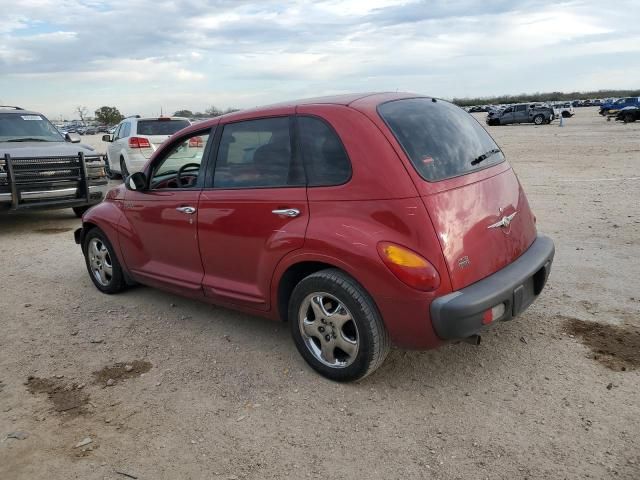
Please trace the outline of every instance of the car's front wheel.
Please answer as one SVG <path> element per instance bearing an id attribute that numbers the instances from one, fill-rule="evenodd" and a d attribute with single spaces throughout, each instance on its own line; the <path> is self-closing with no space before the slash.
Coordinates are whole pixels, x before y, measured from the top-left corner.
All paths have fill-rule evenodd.
<path id="1" fill-rule="evenodd" d="M 636 118 L 635 117 L 632 113 L 626 113 L 624 116 L 624 120 L 623 118 L 624 123 L 628 123 L 635 122 Z"/>
<path id="2" fill-rule="evenodd" d="M 121 157 L 120 160 L 120 164 L 121 174 L 123 181 L 129 176 L 129 172 L 127 168 L 126 163 L 123 157 Z"/>
<path id="3" fill-rule="evenodd" d="M 303 279 L 295 288 L 290 299 L 288 317 L 293 338 L 299 352 L 311 367 L 327 378 L 338 381 L 351 381 L 361 379 L 373 372 L 382 364 L 390 348 L 390 341 L 384 324 L 375 304 L 367 292 L 352 278 L 339 270 L 327 269 L 312 274 Z"/>
<path id="4" fill-rule="evenodd" d="M 104 293 L 111 294 L 121 292 L 126 286 L 126 284 L 123 271 L 117 258 L 114 250 L 106 235 L 98 228 L 93 228 L 87 233 L 83 243 L 83 252 L 85 256 L 85 262 L 91 279 L 96 287 Z"/>
<path id="5" fill-rule="evenodd" d="M 108 157 L 109 156 L 105 156 L 105 171 L 107 178 L 111 179 L 115 179 L 119 177 L 119 175 L 111 169 L 111 163 Z"/>

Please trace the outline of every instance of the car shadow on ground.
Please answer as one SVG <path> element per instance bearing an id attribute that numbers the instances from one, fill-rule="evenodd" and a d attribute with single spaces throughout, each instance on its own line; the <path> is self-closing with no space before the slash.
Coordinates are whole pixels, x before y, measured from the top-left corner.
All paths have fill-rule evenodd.
<path id="1" fill-rule="evenodd" d="M 301 385 L 322 382 L 334 383 L 316 374 L 301 358 L 292 341 L 288 324 L 277 322 L 196 300 L 186 298 L 145 286 L 137 286 L 114 296 L 109 296 L 106 300 L 115 304 L 107 308 L 102 301 L 101 309 L 122 308 L 128 312 L 135 311 L 135 305 L 154 305 L 162 311 L 165 322 L 160 328 L 156 317 L 146 315 L 136 319 L 138 327 L 156 331 L 161 341 L 185 342 L 185 347 L 194 342 L 203 342 L 202 337 L 217 341 L 224 337 L 236 347 L 230 354 L 238 357 L 234 367 L 238 369 L 237 374 L 244 374 L 247 367 L 243 360 L 249 354 L 256 363 L 256 356 L 264 355 L 264 363 L 276 361 L 273 370 L 300 370 L 303 375 L 296 377 Z M 513 322 L 488 329 L 485 335 L 488 341 L 478 347 L 463 343 L 445 345 L 438 349 L 426 351 L 411 351 L 393 348 L 380 369 L 362 381 L 349 384 L 349 388 L 368 389 L 375 385 L 403 389 L 421 387 L 425 389 L 443 389 L 460 388 L 461 394 L 483 386 L 475 383 L 487 382 L 487 376 L 500 375 L 501 365 L 507 366 L 525 345 L 519 339 L 523 333 L 521 328 Z M 535 322 L 528 312 L 516 321 L 524 324 Z M 84 270 L 78 282 L 91 283 Z M 180 326 L 180 333 L 176 339 L 174 326 Z"/>

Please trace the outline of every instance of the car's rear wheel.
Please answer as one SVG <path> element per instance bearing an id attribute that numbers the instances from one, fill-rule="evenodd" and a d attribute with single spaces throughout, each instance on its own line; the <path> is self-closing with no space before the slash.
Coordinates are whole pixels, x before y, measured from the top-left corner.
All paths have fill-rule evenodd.
<path id="1" fill-rule="evenodd" d="M 537 114 L 533 119 L 534 124 L 537 125 L 542 125 L 544 121 L 544 116 L 540 114 Z"/>
<path id="2" fill-rule="evenodd" d="M 385 359 L 390 347 L 389 337 L 381 317 L 373 301 L 366 291 L 353 279 L 339 270 L 327 269 L 312 274 L 303 279 L 295 288 L 290 299 L 288 316 L 293 339 L 299 352 L 311 367 L 324 376 L 337 381 L 350 381 L 362 379 L 377 369 Z"/>
<path id="3" fill-rule="evenodd" d="M 624 120 L 623 118 L 624 123 L 628 123 L 635 122 L 635 120 L 636 120 L 634 115 L 630 113 L 626 113 L 624 116 Z"/>
<path id="4" fill-rule="evenodd" d="M 111 294 L 122 291 L 126 286 L 126 284 L 123 271 L 112 246 L 105 234 L 98 228 L 93 228 L 87 233 L 83 243 L 83 252 L 85 256 L 85 262 L 91 279 L 96 287 L 104 293 Z"/>
<path id="5" fill-rule="evenodd" d="M 125 179 L 129 176 L 129 172 L 127 168 L 126 163 L 123 157 L 121 157 L 120 160 L 121 175 L 123 180 L 127 180 Z"/>

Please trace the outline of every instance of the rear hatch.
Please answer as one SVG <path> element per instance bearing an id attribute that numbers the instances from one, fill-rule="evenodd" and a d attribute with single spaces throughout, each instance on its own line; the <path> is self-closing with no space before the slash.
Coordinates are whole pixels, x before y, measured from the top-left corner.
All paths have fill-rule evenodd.
<path id="1" fill-rule="evenodd" d="M 536 237 L 535 222 L 524 193 L 514 172 L 506 163 L 503 153 L 484 129 L 470 114 L 450 103 L 428 98 L 394 100 L 378 106 L 379 113 L 405 152 L 415 171 L 414 178 L 439 239 L 454 290 L 461 289 L 503 268 L 524 253 Z"/>
<path id="2" fill-rule="evenodd" d="M 138 120 L 136 136 L 146 138 L 151 146 L 139 149 L 145 158 L 150 158 L 154 151 L 172 135 L 182 129 L 190 125 L 190 123 L 187 119 L 183 119 L 166 117 Z"/>

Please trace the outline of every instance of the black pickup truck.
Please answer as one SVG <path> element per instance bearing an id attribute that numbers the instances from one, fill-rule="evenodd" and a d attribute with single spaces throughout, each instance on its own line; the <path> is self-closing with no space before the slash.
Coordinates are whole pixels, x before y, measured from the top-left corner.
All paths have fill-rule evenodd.
<path id="1" fill-rule="evenodd" d="M 93 148 L 87 145 L 80 144 L 80 138 L 71 134 L 62 135 L 49 121 L 44 115 L 18 107 L 0 106 L 0 211 L 7 211 L 40 208 L 72 208 L 76 215 L 80 216 L 91 206 L 103 200 L 108 187 L 103 156 L 97 154 Z"/>

